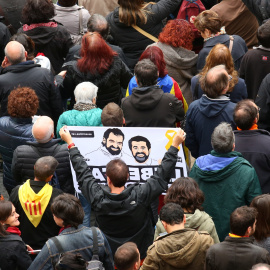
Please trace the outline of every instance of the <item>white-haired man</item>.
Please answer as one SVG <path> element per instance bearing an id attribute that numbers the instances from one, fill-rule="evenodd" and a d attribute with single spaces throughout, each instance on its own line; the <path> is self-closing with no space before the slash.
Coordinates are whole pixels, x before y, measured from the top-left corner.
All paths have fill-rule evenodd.
<path id="1" fill-rule="evenodd" d="M 70 165 L 69 155 L 68 150 L 66 145 L 59 145 L 60 139 L 54 139 L 54 124 L 51 118 L 44 116 L 40 116 L 34 124 L 32 130 L 33 135 L 36 140 L 35 142 L 30 142 L 26 145 L 22 145 L 16 148 L 13 155 L 12 166 L 12 171 L 14 179 L 19 183 L 24 182 L 29 179 L 33 179 L 34 175 L 34 165 L 37 159 L 44 156 L 53 156 L 57 160 L 59 164 L 55 172 L 54 179 L 57 182 L 59 182 L 60 188 L 65 192 L 73 194 L 74 193 L 74 189 Z"/>

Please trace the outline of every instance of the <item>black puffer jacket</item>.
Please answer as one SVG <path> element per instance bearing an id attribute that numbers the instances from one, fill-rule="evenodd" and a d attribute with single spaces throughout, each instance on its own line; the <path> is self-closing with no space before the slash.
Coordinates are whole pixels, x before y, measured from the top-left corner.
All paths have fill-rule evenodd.
<path id="1" fill-rule="evenodd" d="M 11 36 L 9 31 L 7 27 L 2 23 L 0 23 L 0 61 L 2 62 L 4 58 L 5 54 L 4 53 L 4 49 L 7 44 L 9 41 Z"/>
<path id="2" fill-rule="evenodd" d="M 0 71 L 0 89 L 1 111 L 1 116 L 8 115 L 7 111 L 7 107 L 8 97 L 11 91 L 19 86 L 26 86 L 32 88 L 36 93 L 39 99 L 39 107 L 36 115 L 44 115 L 48 116 L 52 118 L 55 124 L 57 123 L 59 117 L 63 112 L 60 95 L 54 84 L 54 77 L 52 73 L 48 70 L 40 67 L 40 65 L 36 64 L 32 61 L 27 61 L 22 63 L 14 65 L 9 66 L 5 68 Z"/>
<path id="3" fill-rule="evenodd" d="M 13 269 L 22 270 L 27 270 L 30 265 L 33 262 L 27 252 L 25 243 L 23 242 L 21 237 L 19 235 L 13 234 L 9 234 L 11 235 L 1 236 L 0 239 L 0 269 L 5 270 L 15 270 Z"/>
<path id="4" fill-rule="evenodd" d="M 242 0 L 243 2 L 256 17 L 260 25 L 266 20 L 270 18 L 270 2 L 267 0 Z"/>
<path id="5" fill-rule="evenodd" d="M 43 26 L 37 27 L 27 31 L 27 24 L 18 30 L 18 33 L 24 33 L 30 37 L 35 43 L 35 53 L 42 53 L 50 59 L 53 68 L 56 74 L 58 74 L 64 62 L 64 60 L 69 50 L 73 45 L 70 34 L 64 26 L 60 24 L 55 22 L 57 25 L 57 27 L 53 27 Z"/>
<path id="6" fill-rule="evenodd" d="M 106 18 L 110 25 L 110 32 L 118 46 L 122 48 L 126 56 L 129 68 L 132 70 L 139 59 L 140 56 L 147 46 L 155 42 L 140 33 L 132 27 L 124 24 L 119 21 L 119 8 L 117 8 L 109 14 Z M 173 12 L 180 6 L 181 0 L 161 0 L 155 4 L 150 4 L 146 6 L 147 14 L 147 23 L 142 25 L 143 24 L 138 23 L 138 26 L 148 33 L 158 38 L 158 36 L 164 26 L 162 20 L 166 18 L 169 14 Z"/>
<path id="7" fill-rule="evenodd" d="M 118 56 L 116 56 L 109 70 L 105 73 L 101 75 L 100 74 L 96 75 L 89 72 L 86 74 L 81 73 L 77 67 L 77 62 L 75 61 L 67 63 L 67 72 L 65 78 L 63 82 L 59 87 L 62 98 L 71 98 L 74 102 L 74 90 L 77 85 L 82 82 L 89 81 L 96 85 L 98 87 L 97 106 L 102 109 L 110 102 L 114 102 L 120 104 L 122 96 L 121 87 L 126 89 L 131 78 L 132 78 L 132 74 L 126 65 L 122 61 Z"/>
<path id="8" fill-rule="evenodd" d="M 44 156 L 54 156 L 59 163 L 57 167 L 56 172 L 60 186 L 64 192 L 74 194 L 74 189 L 72 176 L 70 166 L 70 162 L 68 150 L 66 145 L 59 145 L 60 139 L 54 139 L 46 143 L 31 142 L 27 142 L 27 145 L 22 145 L 17 147 L 13 154 L 12 167 L 13 178 L 19 185 L 29 179 L 34 180 L 34 165 L 37 159 Z"/>

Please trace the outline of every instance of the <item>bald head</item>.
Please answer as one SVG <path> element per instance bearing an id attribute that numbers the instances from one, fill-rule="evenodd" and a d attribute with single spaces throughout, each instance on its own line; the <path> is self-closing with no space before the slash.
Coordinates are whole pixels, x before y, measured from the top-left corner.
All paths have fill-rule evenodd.
<path id="1" fill-rule="evenodd" d="M 25 49 L 22 44 L 16 41 L 11 41 L 6 45 L 5 50 L 5 62 L 6 60 L 7 64 L 12 65 L 18 64 L 22 62 L 26 61 L 27 51 L 26 53 Z"/>
<path id="2" fill-rule="evenodd" d="M 205 94 L 210 98 L 216 98 L 224 94 L 228 91 L 229 87 L 229 76 L 226 70 L 224 65 L 218 65 L 218 66 L 211 68 L 202 79 L 200 82 L 201 82 L 201 86 Z"/>
<path id="3" fill-rule="evenodd" d="M 37 142 L 41 143 L 45 143 L 51 140 L 54 136 L 54 124 L 53 120 L 49 117 L 45 116 L 40 116 L 34 124 L 32 129 L 32 133 Z"/>

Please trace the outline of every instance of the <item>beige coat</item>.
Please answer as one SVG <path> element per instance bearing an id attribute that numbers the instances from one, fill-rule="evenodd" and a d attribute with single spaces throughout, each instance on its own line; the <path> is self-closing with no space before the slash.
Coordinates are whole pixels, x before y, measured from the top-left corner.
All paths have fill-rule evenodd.
<path id="1" fill-rule="evenodd" d="M 175 270 L 179 269 L 192 270 L 203 270 L 205 263 L 206 252 L 210 246 L 214 244 L 213 240 L 207 232 L 198 232 L 195 230 L 186 228 L 182 230 L 178 230 L 166 235 L 159 238 L 150 246 L 147 252 L 147 256 L 144 261 L 141 270 L 155 270 L 159 269 L 166 270 Z"/>
<path id="2" fill-rule="evenodd" d="M 106 16 L 115 9 L 118 5 L 118 0 L 78 0 L 79 4 L 83 6 L 89 11 L 90 15 L 92 15 L 96 13 L 103 15 L 104 17 Z"/>

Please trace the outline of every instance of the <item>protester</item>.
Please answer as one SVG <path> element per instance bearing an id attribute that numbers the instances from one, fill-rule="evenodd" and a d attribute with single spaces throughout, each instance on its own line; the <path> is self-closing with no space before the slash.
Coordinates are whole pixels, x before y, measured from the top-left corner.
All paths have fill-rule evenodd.
<path id="1" fill-rule="evenodd" d="M 213 239 L 215 243 L 219 243 L 219 239 L 216 230 L 215 225 L 211 217 L 207 213 L 203 211 L 202 205 L 204 201 L 204 193 L 200 190 L 196 181 L 189 177 L 183 177 L 176 179 L 168 190 L 164 198 L 164 203 L 174 203 L 178 204 L 183 208 L 186 218 L 185 228 L 189 228 L 194 229 L 200 231 L 204 231 L 208 232 Z M 160 220 L 156 225 L 156 229 L 155 233 L 154 240 L 156 240 L 158 236 L 162 236 L 166 231 Z"/>
<path id="2" fill-rule="evenodd" d="M 152 44 L 155 46 L 159 47 L 163 52 L 167 70 L 168 70 L 168 74 L 176 80 L 180 87 L 185 99 L 186 99 L 189 105 L 192 101 L 192 97 L 190 89 L 190 81 L 193 76 L 198 72 L 196 67 L 198 55 L 191 51 L 193 47 L 194 34 L 191 26 L 188 21 L 177 19 L 175 20 L 170 20 L 163 29 L 159 36 L 159 42 Z"/>
<path id="3" fill-rule="evenodd" d="M 217 44 L 212 48 L 210 52 L 206 58 L 206 62 L 205 65 L 200 73 L 191 79 L 191 89 L 193 97 L 193 100 L 199 99 L 204 93 L 200 85 L 200 79 L 205 76 L 210 69 L 218 65 L 225 65 L 226 70 L 232 78 L 229 82 L 229 88 L 226 94 L 230 98 L 231 102 L 236 103 L 241 100 L 247 98 L 247 89 L 244 80 L 238 77 L 238 73 L 235 69 L 233 59 L 229 50 L 225 45 L 221 44 Z"/>
<path id="4" fill-rule="evenodd" d="M 243 57 L 240 67 L 240 72 L 239 70 L 240 77 L 244 79 L 246 83 L 248 95 L 248 98 L 255 100 L 257 94 L 260 87 L 261 83 L 267 74 L 270 73 L 270 64 L 269 66 L 270 60 L 270 20 L 269 20 L 259 27 L 257 31 L 257 35 L 260 45 L 259 47 L 254 47 L 253 50 L 249 50 Z"/>
<path id="5" fill-rule="evenodd" d="M 223 65 L 219 65 L 210 69 L 201 80 L 201 86 L 205 94 L 199 99 L 195 101 L 190 105 L 186 115 L 186 131 L 187 135 L 186 144 L 194 158 L 198 158 L 200 156 L 208 154 L 212 150 L 210 134 L 214 131 L 215 127 L 222 122 L 225 121 L 229 123 L 234 127 L 235 125 L 233 121 L 233 111 L 235 106 L 226 95 L 230 87 L 229 82 L 231 78 Z"/>
<path id="6" fill-rule="evenodd" d="M 206 259 L 206 265 L 205 269 L 208 270 L 217 269 L 222 270 L 233 269 L 250 270 L 253 265 L 259 263 L 263 263 L 270 264 L 270 255 L 268 251 L 261 247 L 257 246 L 253 244 L 253 238 L 251 237 L 254 233 L 256 226 L 256 220 L 257 210 L 251 207 L 243 206 L 238 208 L 231 214 L 230 219 L 230 227 L 231 233 L 227 236 L 223 242 L 211 246 L 207 252 Z"/>
<path id="7" fill-rule="evenodd" d="M 54 198 L 63 193 L 60 189 L 52 187 L 49 183 L 52 179 L 56 168 L 58 164 L 57 160 L 53 157 L 49 156 L 39 158 L 36 162 L 33 169 L 34 171 L 34 178 L 27 180 L 23 185 L 15 187 L 10 194 L 10 199 L 20 215 L 20 229 L 22 232 L 22 239 L 33 248 L 38 250 L 42 248 L 48 238 L 52 237 L 58 234 L 59 228 L 53 221 L 53 216 L 50 208 Z"/>
<path id="8" fill-rule="evenodd" d="M 1 22 L 0 23 L 0 58 L 1 64 L 3 60 L 5 55 L 4 53 L 4 49 L 9 41 L 11 36 L 8 28 Z"/>
<path id="9" fill-rule="evenodd" d="M 63 99 L 71 97 L 72 103 L 74 103 L 74 89 L 79 83 L 87 81 L 91 82 L 98 87 L 97 106 L 102 110 L 110 101 L 119 104 L 122 97 L 121 87 L 126 88 L 132 75 L 128 68 L 99 34 L 95 32 L 93 33 L 88 32 L 88 33 L 84 35 L 82 40 L 81 57 L 78 61 L 72 61 L 67 68 L 67 72 L 60 88 L 60 91 Z"/>
<path id="10" fill-rule="evenodd" d="M 154 225 L 152 221 L 152 211 L 150 207 L 151 203 L 167 188 L 168 183 L 171 178 L 177 159 L 178 147 L 185 139 L 184 131 L 180 129 L 173 138 L 172 145 L 166 153 L 160 166 L 154 174 L 147 180 L 145 184 L 132 184 L 125 187 L 128 177 L 128 167 L 122 160 L 116 159 L 109 162 L 106 167 L 106 174 L 108 187 L 97 183 L 83 157 L 73 143 L 72 138 L 65 126 L 60 131 L 61 138 L 69 145 L 70 151 L 70 157 L 76 174 L 77 180 L 83 194 L 90 203 L 96 215 L 96 222 L 108 240 L 113 254 L 119 246 L 128 241 L 135 242 L 137 245 L 142 259 L 145 258 L 148 246 L 152 243 L 154 234 Z"/>
<path id="11" fill-rule="evenodd" d="M 256 238 L 255 244 L 264 248 L 270 253 L 270 194 L 262 194 L 262 195 L 255 197 L 252 201 L 250 206 L 255 208 L 258 212 L 258 214 L 256 218 L 257 222 L 256 223 L 256 229 L 254 233 L 255 240 Z"/>
<path id="12" fill-rule="evenodd" d="M 236 106 L 234 112 L 234 120 L 237 126 L 237 130 L 234 131 L 235 137 L 235 150 L 241 153 L 245 159 L 247 159 L 254 168 L 255 169 L 259 179 L 261 188 L 263 193 L 270 193 L 270 179 L 268 173 L 270 169 L 270 149 L 267 147 L 270 143 L 270 134 L 267 130 L 258 129 L 257 124 L 259 120 L 259 114 L 260 108 L 251 100 L 241 100 Z"/>
<path id="13" fill-rule="evenodd" d="M 10 116 L 5 116 L 0 118 L 0 152 L 2 156 L 3 160 L 3 168 L 4 172 L 3 177 L 3 181 L 4 185 L 10 195 L 13 188 L 17 185 L 15 180 L 14 180 L 11 172 L 11 168 L 13 153 L 17 146 L 25 144 L 28 141 L 33 141 L 34 139 L 32 135 L 32 117 L 36 114 L 39 104 L 38 98 L 34 91 L 30 88 L 26 87 L 21 87 L 23 88 L 18 88 L 12 91 L 8 97 L 8 105 L 7 109 Z"/>
<path id="14" fill-rule="evenodd" d="M 164 26 L 163 21 L 169 14 L 175 11 L 179 6 L 182 0 L 161 0 L 156 3 L 147 3 L 146 5 L 144 0 L 118 0 L 119 8 L 117 8 L 106 17 L 110 25 L 111 30 L 110 32 L 115 41 L 123 50 L 126 56 L 129 68 L 133 70 L 140 56 L 147 46 L 153 43 L 152 37 L 156 39 Z M 133 27 L 133 25 L 137 26 L 146 32 L 152 35 L 151 39 L 141 32 Z"/>
<path id="15" fill-rule="evenodd" d="M 70 34 L 69 33 L 64 26 L 52 20 L 55 15 L 55 9 L 54 5 L 51 1 L 45 0 L 26 0 L 26 3 L 23 9 L 22 13 L 22 17 L 24 25 L 18 30 L 18 33 L 24 33 L 28 36 L 32 38 L 36 46 L 35 49 L 35 54 L 42 53 L 49 58 L 56 75 L 60 72 L 61 67 L 68 52 L 70 47 L 73 45 Z"/>
<path id="16" fill-rule="evenodd" d="M 142 54 L 139 60 L 140 61 L 144 59 L 149 59 L 157 66 L 159 75 L 157 82 L 157 86 L 158 84 L 164 92 L 165 93 L 169 93 L 174 95 L 182 102 L 184 111 L 186 112 L 188 108 L 188 106 L 180 88 L 178 84 L 173 78 L 168 75 L 168 72 L 166 68 L 166 64 L 164 59 L 164 55 L 162 51 L 159 47 L 155 46 L 149 46 Z M 133 88 L 138 87 L 138 85 L 135 76 L 133 76 L 129 83 L 128 88 L 126 94 L 126 96 L 130 96 L 132 94 Z"/>
<path id="17" fill-rule="evenodd" d="M 32 270 L 53 269 L 54 262 L 61 260 L 59 253 L 66 252 L 80 253 L 85 260 L 90 261 L 93 255 L 93 233 L 91 229 L 82 225 L 84 214 L 83 209 L 78 199 L 72 195 L 68 194 L 62 194 L 55 199 L 51 207 L 55 222 L 61 229 L 59 234 L 56 238 L 59 244 L 57 246 L 52 238 L 48 240 L 28 270 Z M 99 260 L 103 263 L 105 270 L 113 270 L 114 268 L 111 250 L 107 240 L 100 230 L 96 227 L 98 244 L 98 252 Z M 62 251 L 59 251 L 59 246 L 61 247 Z"/>
<path id="18" fill-rule="evenodd" d="M 101 116 L 102 125 L 104 126 L 117 127 L 121 127 L 125 125 L 125 121 L 123 112 L 121 108 L 116 104 L 112 102 L 110 103 L 109 103 L 104 107 L 102 111 Z"/>
<path id="19" fill-rule="evenodd" d="M 48 156 L 53 156 L 59 163 L 54 174 L 54 186 L 60 188 L 63 192 L 74 194 L 75 190 L 74 189 L 68 150 L 66 145 L 60 145 L 61 139 L 54 139 L 54 124 L 51 118 L 44 116 L 40 116 L 35 122 L 32 128 L 32 133 L 35 141 L 31 142 L 27 142 L 23 145 L 21 145 L 14 151 L 11 168 L 14 180 L 19 184 L 21 184 L 29 179 L 34 179 L 34 170 L 33 170 L 35 162 L 41 157 Z"/>
<path id="20" fill-rule="evenodd" d="M 0 201 L 0 269 L 7 270 L 12 270 L 16 269 L 21 270 L 27 270 L 30 265 L 32 261 L 26 249 L 31 250 L 33 249 L 29 246 L 27 247 L 20 237 L 22 232 L 17 228 L 20 224 L 18 219 L 19 215 L 16 212 L 14 205 L 9 201 Z"/>
<path id="21" fill-rule="evenodd" d="M 203 206 L 205 211 L 212 217 L 215 224 L 220 241 L 223 241 L 229 232 L 229 221 L 230 213 L 238 207 L 245 205 L 250 205 L 253 198 L 261 194 L 261 190 L 258 178 L 254 168 L 250 164 L 247 160 L 245 160 L 239 152 L 234 151 L 235 145 L 235 141 L 234 134 L 229 123 L 220 123 L 214 130 L 211 137 L 211 142 L 213 149 L 210 154 L 199 157 L 195 162 L 193 167 L 189 175 L 191 177 L 197 182 L 200 188 L 204 192 L 205 198 Z"/>
<path id="22" fill-rule="evenodd" d="M 186 217 L 183 210 L 179 204 L 169 203 L 163 206 L 160 212 L 160 219 L 168 234 L 160 237 L 150 246 L 147 252 L 147 256 L 145 259 L 141 268 L 142 270 L 153 269 L 162 269 L 166 270 L 173 269 L 183 269 L 190 270 L 194 269 L 199 270 L 204 270 L 206 252 L 210 246 L 214 244 L 213 240 L 207 232 L 198 232 L 197 230 L 189 228 L 185 228 Z"/>
<path id="23" fill-rule="evenodd" d="M 134 88 L 131 95 L 122 100 L 122 107 L 127 127 L 175 127 L 176 122 L 182 121 L 185 115 L 182 102 L 177 99 L 174 95 L 164 92 L 157 83 L 158 77 L 158 68 L 150 59 L 143 59 L 136 64 L 135 69 L 135 75 L 138 87 Z"/>
<path id="24" fill-rule="evenodd" d="M 201 34 L 204 39 L 204 47 L 200 52 L 198 56 L 197 67 L 198 71 L 200 71 L 204 68 L 206 58 L 210 51 L 216 44 L 220 43 L 226 45 L 230 50 L 234 61 L 235 69 L 239 70 L 242 58 L 247 51 L 248 50 L 245 41 L 239 36 L 235 35 L 231 36 L 227 35 L 224 27 L 222 27 L 222 23 L 217 13 L 211 10 L 206 10 L 199 14 L 196 18 L 194 22 L 195 27 L 199 30 Z"/>

